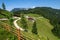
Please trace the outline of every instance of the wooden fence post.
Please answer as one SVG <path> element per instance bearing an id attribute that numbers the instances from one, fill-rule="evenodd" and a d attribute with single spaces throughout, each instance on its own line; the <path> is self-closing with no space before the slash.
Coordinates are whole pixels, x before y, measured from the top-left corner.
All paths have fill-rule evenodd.
<path id="1" fill-rule="evenodd" d="M 18 40 L 20 40 L 21 39 L 20 34 L 20 29 L 17 29 L 17 34 Z"/>

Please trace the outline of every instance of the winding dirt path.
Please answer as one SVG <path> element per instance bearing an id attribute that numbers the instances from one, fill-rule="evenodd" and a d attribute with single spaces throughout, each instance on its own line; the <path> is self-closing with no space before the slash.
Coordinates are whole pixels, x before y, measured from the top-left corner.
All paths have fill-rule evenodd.
<path id="1" fill-rule="evenodd" d="M 22 18 L 17 17 L 19 18 L 13 22 L 15 27 L 18 29 L 21 29 L 19 30 L 24 31 L 24 29 L 19 26 L 18 27 L 17 21 L 21 19 Z"/>

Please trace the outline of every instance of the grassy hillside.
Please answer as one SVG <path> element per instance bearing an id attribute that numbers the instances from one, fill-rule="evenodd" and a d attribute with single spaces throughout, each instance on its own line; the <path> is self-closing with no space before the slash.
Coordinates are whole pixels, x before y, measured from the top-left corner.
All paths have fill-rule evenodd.
<path id="1" fill-rule="evenodd" d="M 40 17 L 40 15 L 44 17 L 45 18 L 49 19 L 51 24 L 55 27 L 52 29 L 52 33 L 56 36 L 60 38 L 60 9 L 56 9 L 49 7 L 36 7 L 34 8 L 30 8 L 27 10 L 21 10 L 13 12 L 15 14 L 16 14 L 18 15 L 17 16 L 22 13 L 30 15 L 28 14 L 30 14 L 30 13 L 35 15 L 33 16 L 37 16 L 34 14 L 38 14 Z M 16 13 L 20 13 L 18 14 Z M 31 14 L 30 16 L 32 16 Z"/>
<path id="2" fill-rule="evenodd" d="M 17 37 L 16 36 L 7 30 L 4 29 L 5 25 L 3 24 L 5 23 L 10 26 L 9 21 L 1 21 L 0 19 L 0 40 L 18 40 L 16 39 Z M 6 10 L 0 9 L 0 18 L 8 18 L 12 15 L 11 14 L 10 12 Z M 2 24 L 2 22 L 3 22 L 3 23 Z M 3 25 L 3 26 L 2 27 L 2 25 Z"/>
<path id="3" fill-rule="evenodd" d="M 0 21 L 0 40 L 17 40 L 16 34 L 15 36 L 12 32 L 10 32 L 4 28 L 5 27 L 4 23 L 5 23 L 10 26 L 9 21 Z M 3 22 L 3 26 L 2 25 Z"/>
<path id="4" fill-rule="evenodd" d="M 32 26 L 33 22 L 31 21 L 27 21 L 28 27 L 28 32 L 23 32 L 25 36 L 27 36 L 31 38 L 32 36 L 32 39 L 37 40 L 39 39 L 44 40 L 49 40 L 47 39 L 52 40 L 60 40 L 60 39 L 59 39 L 55 36 L 54 35 L 51 31 L 53 28 L 53 27 L 50 23 L 48 19 L 47 19 L 42 16 L 40 16 L 36 14 L 25 14 L 25 16 L 28 15 L 35 18 L 35 19 L 37 23 L 38 35 L 36 35 L 31 32 L 32 28 Z M 20 21 L 20 20 L 17 22 L 20 27 L 22 27 Z"/>
<path id="5" fill-rule="evenodd" d="M 25 39 L 27 39 L 27 40 L 40 40 L 41 39 L 41 40 L 60 40 L 58 37 L 55 36 L 52 32 L 51 30 L 54 28 L 54 25 L 51 25 L 50 21 L 52 21 L 53 20 L 53 23 L 55 23 L 56 21 L 58 21 L 58 23 L 60 22 L 58 21 L 59 19 L 58 20 L 54 20 L 60 17 L 59 16 L 60 16 L 60 14 L 59 14 L 59 10 L 56 10 L 51 8 L 44 8 L 42 7 L 42 8 L 34 8 L 34 9 L 29 9 L 29 10 L 22 11 L 22 14 L 23 12 L 27 14 L 24 14 L 26 16 L 32 17 L 35 18 L 36 21 L 36 24 L 37 24 L 37 31 L 38 31 L 38 35 L 36 35 L 31 32 L 32 31 L 33 22 L 31 20 L 27 20 L 27 25 L 28 25 L 28 32 L 21 32 L 22 35 L 25 37 Z M 1 30 L 0 29 L 1 33 L 0 33 L 0 36 L 2 38 L 4 37 L 5 39 L 10 38 L 10 40 L 11 40 L 11 38 L 13 38 L 12 40 L 15 40 L 15 38 L 14 38 L 15 36 L 12 34 L 4 30 L 1 28 Z M 11 13 L 8 11 L 0 9 L 0 18 L 8 18 L 11 17 Z M 21 20 L 19 20 L 17 23 L 18 23 L 19 26 L 22 27 Z M 9 21 L 1 21 L 1 22 L 4 22 L 7 23 L 8 25 L 11 25 L 9 24 Z M 20 11 L 18 11 L 19 15 L 20 15 Z M 2 27 L 0 23 L 0 27 Z M 14 25 L 10 27 L 14 27 Z M 56 12 L 58 13 L 57 15 Z M 16 14 L 17 14 L 17 11 Z M 5 35 L 4 32 L 5 32 Z M 30 13 L 28 14 L 28 13 Z M 12 28 L 12 29 L 14 29 Z M 7 35 L 7 34 L 9 34 Z M 16 38 L 18 38 L 16 37 Z M 59 16 L 58 15 L 59 15 Z M 47 18 L 47 19 L 46 19 Z M 59 24 L 60 25 L 60 24 Z M 6 33 L 7 32 L 7 33 Z M 12 35 L 12 36 L 11 36 Z M 11 37 L 11 38 L 10 38 Z M 3 40 L 4 40 L 4 39 Z"/>
<path id="6" fill-rule="evenodd" d="M 11 33 L 7 31 L 2 28 L 0 28 L 0 40 L 18 40 L 16 39 L 17 37 Z"/>
<path id="7" fill-rule="evenodd" d="M 0 18 L 6 18 L 11 16 L 11 12 L 10 12 L 6 10 L 0 9 Z"/>

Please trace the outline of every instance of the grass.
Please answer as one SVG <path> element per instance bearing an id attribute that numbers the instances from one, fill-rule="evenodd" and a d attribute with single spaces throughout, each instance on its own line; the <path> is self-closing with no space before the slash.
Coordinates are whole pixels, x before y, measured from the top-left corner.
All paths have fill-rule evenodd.
<path id="1" fill-rule="evenodd" d="M 53 29 L 53 25 L 50 24 L 49 20 L 41 16 L 37 15 L 37 14 L 25 14 L 25 17 L 27 15 L 31 17 L 34 17 L 37 23 L 37 31 L 38 31 L 38 35 L 36 35 L 31 32 L 32 31 L 32 25 L 33 25 L 33 22 L 32 21 L 27 21 L 27 24 L 28 24 L 28 32 L 21 32 L 21 33 L 27 40 L 31 40 L 32 39 L 32 40 L 38 40 L 38 39 L 41 39 L 41 40 L 48 40 L 49 39 L 49 40 L 60 40 L 59 38 L 56 37 L 56 36 L 54 36 L 54 34 L 51 31 Z M 14 38 L 15 36 L 13 34 L 6 31 L 1 28 L 0 28 L 0 40 L 4 40 L 10 37 L 10 38 Z M 17 22 L 19 26 L 22 27 L 21 23 L 20 22 L 20 20 Z M 9 24 L 9 21 L 1 21 L 1 22 L 7 23 L 8 25 L 11 25 Z M 13 26 L 14 27 L 14 25 Z M 11 36 L 11 35 L 13 35 Z M 3 38 L 5 38 L 3 39 Z M 0 24 L 1 25 L 1 24 Z M 0 26 L 1 27 L 1 26 Z M 8 34 L 8 35 L 7 34 Z M 10 40 L 11 40 L 11 39 Z"/>
<path id="2" fill-rule="evenodd" d="M 5 21 L 1 20 L 0 23 L 0 40 L 8 40 L 6 39 L 11 40 L 17 40 L 16 34 L 15 36 L 14 33 L 10 32 L 9 31 L 4 29 L 3 26 L 5 25 L 1 26 L 1 22 L 4 23 L 5 23 L 11 27 L 15 27 L 13 26 L 15 25 L 11 26 L 8 20 L 3 20 Z M 11 30 L 14 31 L 14 29 Z"/>
<path id="3" fill-rule="evenodd" d="M 4 18 L 6 17 L 0 14 L 0 18 Z"/>
<path id="4" fill-rule="evenodd" d="M 29 13 L 31 14 L 25 14 L 25 16 L 36 17 L 38 17 L 42 15 L 35 14 Z"/>
<path id="5" fill-rule="evenodd" d="M 49 40 L 60 40 L 59 38 L 56 37 L 56 36 L 54 36 L 54 34 L 51 31 L 53 29 L 53 25 L 50 24 L 49 20 L 43 17 L 35 14 L 24 14 L 32 17 L 35 17 L 36 22 L 37 21 L 37 29 L 38 29 L 38 35 L 36 35 L 31 32 L 32 29 L 32 24 L 33 24 L 32 21 L 27 21 L 28 24 L 28 30 L 29 32 L 21 32 L 24 33 L 25 36 L 28 36 L 28 37 L 31 36 L 32 38 L 35 38 L 34 40 L 42 39 L 41 40 L 48 40 L 49 39 Z M 23 27 L 21 26 L 20 20 L 17 22 L 20 27 Z M 39 17 L 42 17 L 42 18 L 39 18 Z M 39 35 L 39 36 L 38 36 Z"/>
<path id="6" fill-rule="evenodd" d="M 46 40 L 48 36 L 49 40 L 56 40 L 60 40 L 60 39 L 59 39 L 55 36 L 53 34 L 51 31 L 53 27 L 45 18 L 40 18 L 42 19 L 37 19 L 37 27 L 39 35 L 40 36 L 42 36 L 46 38 Z M 43 21 L 43 19 L 44 19 L 44 20 Z"/>
<path id="7" fill-rule="evenodd" d="M 17 37 L 13 34 L 10 32 L 9 32 L 3 28 L 2 29 L 0 25 L 0 40 L 8 40 L 6 39 L 11 40 L 15 40 L 13 39 L 17 40 Z"/>

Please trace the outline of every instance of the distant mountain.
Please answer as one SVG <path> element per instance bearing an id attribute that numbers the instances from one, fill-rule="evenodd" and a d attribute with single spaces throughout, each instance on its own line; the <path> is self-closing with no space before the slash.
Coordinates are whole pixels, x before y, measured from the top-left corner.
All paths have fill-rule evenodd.
<path id="1" fill-rule="evenodd" d="M 26 10 L 26 8 L 15 8 L 10 11 L 13 12 L 21 10 Z"/>
<path id="2" fill-rule="evenodd" d="M 28 10 L 25 8 L 15 8 L 10 11 L 14 13 L 14 15 L 17 14 L 18 15 L 22 12 L 27 13 L 25 14 L 30 13 L 39 14 L 44 16 L 45 18 L 52 19 L 52 17 L 56 16 L 58 14 L 60 17 L 60 10 L 59 9 L 55 9 L 50 7 L 37 7 L 33 8 L 28 8 Z"/>

